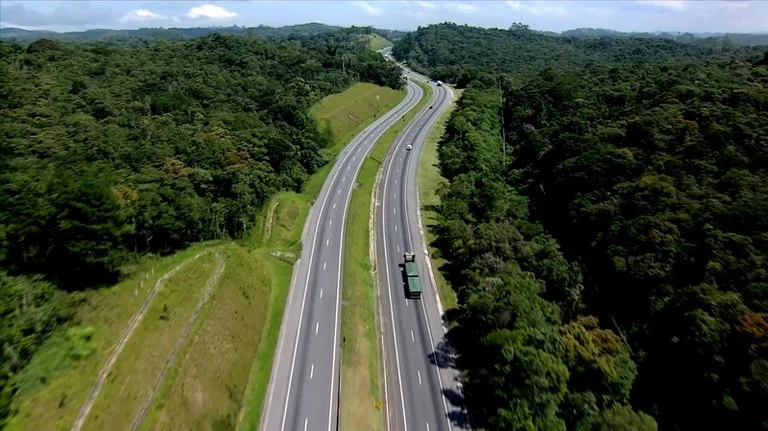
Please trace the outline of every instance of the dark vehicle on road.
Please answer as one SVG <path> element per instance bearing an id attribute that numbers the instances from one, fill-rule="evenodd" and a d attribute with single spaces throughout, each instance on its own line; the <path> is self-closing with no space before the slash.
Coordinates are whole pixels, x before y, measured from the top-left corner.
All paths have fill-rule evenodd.
<path id="1" fill-rule="evenodd" d="M 408 298 L 412 298 L 417 299 L 421 297 L 422 289 L 415 260 L 415 254 L 411 252 L 406 252 L 404 255 L 404 267 L 406 278 Z"/>

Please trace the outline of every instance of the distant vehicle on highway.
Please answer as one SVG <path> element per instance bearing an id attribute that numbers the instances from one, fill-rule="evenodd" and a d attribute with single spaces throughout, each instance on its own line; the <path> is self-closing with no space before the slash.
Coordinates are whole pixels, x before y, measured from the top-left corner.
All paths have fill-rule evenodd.
<path id="1" fill-rule="evenodd" d="M 418 274 L 417 267 L 415 263 L 415 254 L 407 251 L 404 255 L 404 265 L 407 278 L 408 297 L 417 299 L 421 297 L 422 289 Z"/>
<path id="2" fill-rule="evenodd" d="M 439 80 L 437 81 L 436 82 L 437 86 L 443 86 L 443 82 Z"/>
<path id="3" fill-rule="evenodd" d="M 413 145 L 409 144 L 406 146 L 406 150 L 412 150 L 412 146 Z"/>
<path id="4" fill-rule="evenodd" d="M 430 104 L 429 109 L 433 109 L 433 106 L 431 105 Z"/>

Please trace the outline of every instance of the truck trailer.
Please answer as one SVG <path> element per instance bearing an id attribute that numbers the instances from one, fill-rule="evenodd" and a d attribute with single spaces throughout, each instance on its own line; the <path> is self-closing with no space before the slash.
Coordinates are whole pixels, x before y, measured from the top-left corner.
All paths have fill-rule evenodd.
<path id="1" fill-rule="evenodd" d="M 415 254 L 411 252 L 406 252 L 404 255 L 404 270 L 405 268 L 408 297 L 417 299 L 421 297 L 422 289 L 415 260 Z"/>

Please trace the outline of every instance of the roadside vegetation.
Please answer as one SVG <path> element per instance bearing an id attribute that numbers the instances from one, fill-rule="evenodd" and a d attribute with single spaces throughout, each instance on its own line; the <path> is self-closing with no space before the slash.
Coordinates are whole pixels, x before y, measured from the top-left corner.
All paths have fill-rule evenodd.
<path id="1" fill-rule="evenodd" d="M 765 169 L 768 128 L 768 57 L 764 48 L 717 47 L 716 40 L 686 43 L 659 39 L 563 38 L 544 35 L 517 24 L 508 30 L 491 30 L 446 24 L 421 28 L 394 48 L 398 56 L 466 87 L 438 145 L 440 173 L 449 183 L 439 188 L 435 244 L 446 263 L 440 268 L 456 294 L 458 303 L 450 336 L 457 351 L 469 413 L 477 428 L 513 430 L 679 429 L 764 429 L 768 419 L 768 342 L 768 278 L 766 274 L 768 217 L 768 179 Z"/>
<path id="2" fill-rule="evenodd" d="M 119 44 L 83 45 L 42 39 L 24 47 L 0 41 L 0 68 L 5 76 L 0 95 L 0 121 L 8 146 L 2 156 L 0 230 L 2 268 L 0 314 L 0 425 L 13 429 L 68 429 L 83 406 L 106 360 L 159 279 L 170 270 L 199 254 L 193 263 L 183 266 L 162 284 L 114 362 L 84 422 L 83 430 L 129 426 L 167 361 L 170 365 L 143 422 L 145 428 L 170 421 L 183 427 L 229 427 L 240 421 L 257 424 L 292 270 L 307 209 L 327 173 L 327 165 L 343 146 L 340 141 L 394 106 L 405 92 L 369 84 L 353 84 L 351 73 L 368 80 L 365 70 L 343 72 L 333 55 L 318 49 L 242 38 L 213 35 L 184 42 L 163 42 L 138 49 Z M 400 74 L 347 36 L 350 43 L 338 50 L 338 55 L 360 56 L 358 66 L 376 62 L 370 81 L 395 85 Z M 206 301 L 200 299 L 218 265 L 216 256 L 221 256 L 225 264 Z M 334 97 L 337 110 L 331 113 L 320 98 L 347 89 Z M 185 326 L 191 329 L 177 354 L 171 354 Z M 201 84 L 195 77 L 202 72 L 214 77 Z M 269 64 L 259 61 L 259 54 L 275 58 Z"/>
<path id="3" fill-rule="evenodd" d="M 372 214 L 372 193 L 377 174 L 387 153 L 397 136 L 428 102 L 432 91 L 428 86 L 420 84 L 425 92 L 420 102 L 404 116 L 403 120 L 397 122 L 378 140 L 363 163 L 357 179 L 358 186 L 352 192 L 345 236 L 341 326 L 342 337 L 346 340 L 341 349 L 341 397 L 344 401 L 341 405 L 341 427 L 346 430 L 372 430 L 383 429 L 385 408 L 383 404 L 382 389 L 379 383 L 379 359 L 382 354 L 378 340 L 376 318 L 377 312 L 375 287 L 370 258 L 370 225 Z"/>
<path id="4" fill-rule="evenodd" d="M 364 36 L 367 42 L 367 45 L 370 49 L 375 51 L 392 46 L 394 44 L 376 33 L 372 33 L 372 34 Z"/>

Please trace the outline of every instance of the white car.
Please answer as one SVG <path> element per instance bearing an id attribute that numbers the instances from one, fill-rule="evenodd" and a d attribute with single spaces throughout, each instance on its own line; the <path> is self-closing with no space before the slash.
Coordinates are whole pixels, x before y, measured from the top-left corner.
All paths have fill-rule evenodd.
<path id="1" fill-rule="evenodd" d="M 406 150 L 412 150 L 413 146 L 410 144 L 409 144 L 406 146 Z"/>

